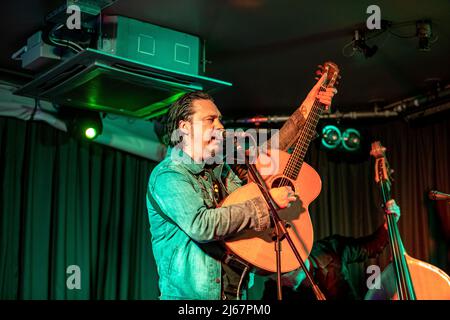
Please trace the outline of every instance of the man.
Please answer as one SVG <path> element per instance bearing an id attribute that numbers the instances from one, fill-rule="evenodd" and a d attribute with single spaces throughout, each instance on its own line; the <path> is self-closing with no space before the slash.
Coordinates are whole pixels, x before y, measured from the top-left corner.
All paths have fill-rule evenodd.
<path id="1" fill-rule="evenodd" d="M 161 293 L 160 299 L 229 299 L 240 298 L 239 284 L 245 282 L 246 268 L 245 262 L 239 261 L 226 255 L 221 240 L 228 236 L 247 230 L 262 231 L 270 227 L 269 210 L 263 198 L 257 198 L 225 207 L 219 207 L 220 200 L 241 186 L 241 181 L 227 164 L 210 165 L 206 163 L 219 149 L 219 141 L 215 137 L 224 129 L 220 121 L 221 114 L 210 95 L 200 92 L 186 94 L 177 101 L 169 111 L 166 131 L 170 137 L 168 155 L 152 172 L 149 180 L 147 196 L 147 204 L 152 237 L 152 245 L 159 276 L 159 286 Z M 296 200 L 293 191 L 288 187 L 270 189 L 271 196 L 280 208 L 285 208 L 291 202 Z M 323 76 L 310 93 L 304 103 L 310 108 L 316 96 L 322 103 L 329 105 L 336 90 L 332 89 L 319 93 L 320 84 L 325 80 Z"/>
<path id="2" fill-rule="evenodd" d="M 349 273 L 348 266 L 353 263 L 363 262 L 370 258 L 374 258 L 382 252 L 388 243 L 388 231 L 386 222 L 371 235 L 357 238 L 335 235 L 319 240 L 315 242 L 307 261 L 308 269 L 312 266 L 311 272 L 314 280 L 328 300 L 351 300 L 362 299 L 357 294 L 351 282 Z M 297 270 L 283 276 L 283 281 L 284 288 L 282 297 L 286 300 L 316 300 L 310 285 L 306 279 L 303 270 Z M 276 298 L 276 284 L 273 280 L 269 279 L 265 282 L 265 288 L 263 298 L 265 300 L 272 300 Z M 399 206 L 393 200 L 387 201 L 386 213 L 395 215 L 397 222 L 401 214 Z"/>

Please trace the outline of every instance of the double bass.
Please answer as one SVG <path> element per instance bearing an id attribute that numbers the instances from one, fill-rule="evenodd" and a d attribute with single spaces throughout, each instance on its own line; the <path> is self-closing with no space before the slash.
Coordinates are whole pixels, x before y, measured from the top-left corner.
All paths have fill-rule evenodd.
<path id="1" fill-rule="evenodd" d="M 287 230 L 303 261 L 307 259 L 311 250 L 313 242 L 313 229 L 311 220 L 308 210 L 308 205 L 319 195 L 321 188 L 321 179 L 315 170 L 303 161 L 310 142 L 315 136 L 315 130 L 321 114 L 326 107 L 316 98 L 308 113 L 305 109 L 306 121 L 291 154 L 280 150 L 271 149 L 270 156 L 262 153 L 258 158 L 256 165 L 265 182 L 268 189 L 285 186 L 290 186 L 298 198 L 291 207 L 280 210 L 279 216 L 289 226 Z M 246 231 L 234 236 L 225 239 L 225 246 L 228 252 L 247 262 L 257 271 L 268 272 L 276 272 L 277 267 L 274 249 L 273 229 L 270 228 L 264 232 Z M 259 187 L 252 181 L 232 192 L 223 202 L 223 206 L 240 203 L 253 198 L 262 197 Z M 287 243 L 285 238 L 281 243 L 281 273 L 289 272 L 299 268 L 300 264 Z M 325 79 L 320 88 L 321 92 L 334 86 L 339 76 L 339 70 L 335 63 L 327 62 L 316 72 L 317 76 L 326 73 Z"/>
<path id="2" fill-rule="evenodd" d="M 450 277 L 442 270 L 426 262 L 413 258 L 406 253 L 395 219 L 391 214 L 386 214 L 386 219 L 388 227 L 389 241 L 392 257 L 392 262 L 385 268 L 381 274 L 381 289 L 369 289 L 366 295 L 366 300 L 446 300 L 450 299 Z M 385 149 L 379 141 L 372 143 L 371 154 L 375 159 L 375 181 L 380 187 L 383 204 L 385 206 L 387 201 L 391 198 L 391 170 L 385 155 Z"/>

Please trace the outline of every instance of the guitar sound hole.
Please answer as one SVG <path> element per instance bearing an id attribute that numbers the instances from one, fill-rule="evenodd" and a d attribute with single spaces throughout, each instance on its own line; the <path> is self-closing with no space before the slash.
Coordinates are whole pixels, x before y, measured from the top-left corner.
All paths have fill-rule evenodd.
<path id="1" fill-rule="evenodd" d="M 278 177 L 272 182 L 271 187 L 274 188 L 280 187 L 283 186 L 290 186 L 295 193 L 295 188 L 293 184 L 288 178 L 282 177 Z"/>

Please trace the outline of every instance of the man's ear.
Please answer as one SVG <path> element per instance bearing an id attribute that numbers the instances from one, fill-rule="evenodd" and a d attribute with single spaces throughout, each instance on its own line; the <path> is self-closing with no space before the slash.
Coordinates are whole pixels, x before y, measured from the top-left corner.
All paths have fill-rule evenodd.
<path id="1" fill-rule="evenodd" d="M 191 123 L 188 121 L 181 120 L 179 123 L 179 129 L 183 135 L 188 135 L 191 130 Z"/>

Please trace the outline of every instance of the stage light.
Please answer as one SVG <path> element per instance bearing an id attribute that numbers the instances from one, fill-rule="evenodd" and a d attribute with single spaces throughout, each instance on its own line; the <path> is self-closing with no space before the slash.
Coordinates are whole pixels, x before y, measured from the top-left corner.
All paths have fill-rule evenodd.
<path id="1" fill-rule="evenodd" d="M 355 30 L 354 32 L 353 45 L 353 50 L 362 52 L 364 54 L 365 58 L 367 58 L 371 57 L 377 52 L 378 48 L 376 45 L 370 47 L 366 44 L 366 40 L 363 32 L 359 30 Z"/>
<path id="2" fill-rule="evenodd" d="M 338 147 L 341 142 L 341 133 L 339 129 L 335 126 L 331 125 L 326 125 L 322 130 L 322 145 L 329 149 L 334 149 Z"/>
<path id="3" fill-rule="evenodd" d="M 430 51 L 430 39 L 432 34 L 431 23 L 430 21 L 417 21 L 416 24 L 416 34 L 419 40 L 419 44 L 418 47 L 420 51 Z"/>
<path id="4" fill-rule="evenodd" d="M 102 122 L 100 116 L 97 112 L 92 112 L 94 113 L 80 115 L 76 118 L 76 122 L 74 126 L 75 132 L 73 133 L 78 136 L 82 136 L 87 139 L 92 140 L 96 139 L 102 133 L 103 129 Z"/>
<path id="5" fill-rule="evenodd" d="M 67 131 L 75 138 L 79 138 L 84 139 L 93 140 L 102 134 L 103 128 L 102 121 L 99 113 L 97 112 L 83 110 L 79 110 L 71 108 L 67 108 L 64 112 L 66 119 Z"/>
<path id="6" fill-rule="evenodd" d="M 94 139 L 97 135 L 97 130 L 94 128 L 90 127 L 85 130 L 85 134 L 86 138 L 90 139 Z"/>
<path id="7" fill-rule="evenodd" d="M 343 132 L 342 137 L 342 146 L 348 151 L 355 151 L 359 149 L 361 141 L 361 137 L 359 131 L 356 131 L 358 130 L 352 128 L 348 128 Z"/>

